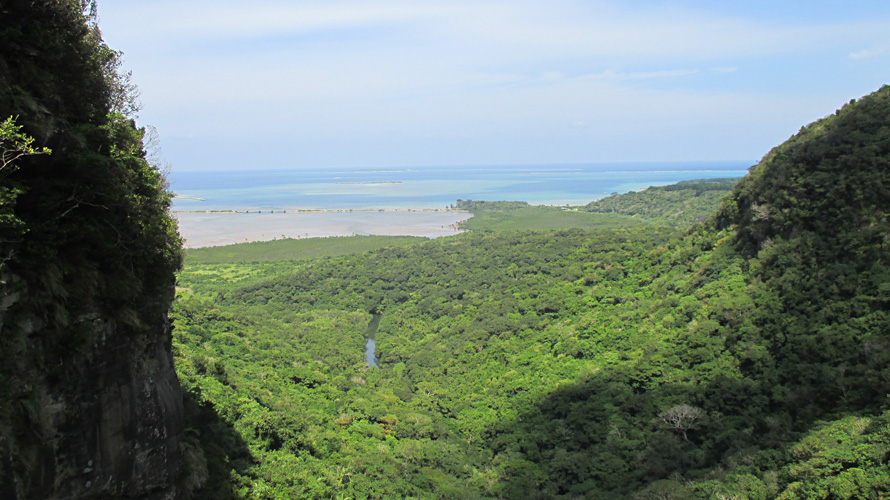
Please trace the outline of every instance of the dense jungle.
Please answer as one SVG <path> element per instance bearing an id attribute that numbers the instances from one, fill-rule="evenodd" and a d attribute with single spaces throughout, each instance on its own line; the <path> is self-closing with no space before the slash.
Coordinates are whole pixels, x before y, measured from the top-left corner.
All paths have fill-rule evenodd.
<path id="1" fill-rule="evenodd" d="M 188 394 L 189 427 L 208 452 L 208 498 L 535 498 L 738 499 L 885 498 L 889 493 L 890 414 L 886 403 L 890 382 L 890 291 L 888 203 L 890 190 L 890 86 L 811 124 L 770 152 L 742 179 L 692 182 L 610 197 L 574 211 L 509 202 L 463 202 L 461 207 L 475 212 L 469 233 L 430 241 L 394 240 L 389 248 L 369 236 L 328 240 L 343 252 L 316 257 L 298 250 L 308 242 L 290 240 L 188 251 L 173 312 L 173 345 L 179 376 Z M 374 367 L 364 352 L 368 337 L 376 341 Z"/>

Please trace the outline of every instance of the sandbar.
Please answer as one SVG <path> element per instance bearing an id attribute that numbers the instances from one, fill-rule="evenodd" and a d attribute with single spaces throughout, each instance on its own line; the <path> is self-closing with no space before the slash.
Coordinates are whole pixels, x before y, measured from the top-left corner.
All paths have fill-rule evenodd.
<path id="1" fill-rule="evenodd" d="M 458 224 L 472 216 L 469 212 L 453 211 L 400 211 L 375 211 L 353 212 L 346 211 L 278 212 L 174 212 L 186 248 L 193 248 L 288 238 L 304 238 L 361 235 L 419 236 L 433 238 L 461 233 Z"/>

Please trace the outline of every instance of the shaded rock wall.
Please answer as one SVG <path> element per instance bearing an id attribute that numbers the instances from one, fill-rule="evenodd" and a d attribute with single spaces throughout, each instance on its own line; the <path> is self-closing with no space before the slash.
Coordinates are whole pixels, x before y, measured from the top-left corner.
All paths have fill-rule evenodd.
<path id="1" fill-rule="evenodd" d="M 143 143 L 144 131 L 114 103 L 136 97 L 126 85 L 129 77 L 120 73 L 121 55 L 103 43 L 92 2 L 77 0 L 0 1 L 0 121 L 12 117 L 38 147 L 49 147 L 53 153 L 23 157 L 0 171 L 0 497 L 4 499 L 119 498 L 168 498 L 185 496 L 174 486 L 183 468 L 183 402 L 171 359 L 166 312 L 173 298 L 174 274 L 180 263 L 180 244 L 161 173 L 147 161 Z M 8 148 L 12 142 L 0 136 L 0 147 Z"/>
<path id="2" fill-rule="evenodd" d="M 36 318 L 21 317 L 13 323 L 0 326 L 3 335 L 17 337 L 14 376 L 9 380 L 11 420 L 0 438 L 0 494 L 3 498 L 175 498 L 175 484 L 184 465 L 180 448 L 183 431 L 182 397 L 169 350 L 165 344 L 169 336 L 166 316 L 160 315 L 155 323 L 140 331 L 93 315 L 83 318 L 71 328 L 86 330 L 85 342 L 66 353 L 44 344 L 42 337 L 48 333 Z M 3 313 L 10 312 L 12 295 L 7 297 Z"/>

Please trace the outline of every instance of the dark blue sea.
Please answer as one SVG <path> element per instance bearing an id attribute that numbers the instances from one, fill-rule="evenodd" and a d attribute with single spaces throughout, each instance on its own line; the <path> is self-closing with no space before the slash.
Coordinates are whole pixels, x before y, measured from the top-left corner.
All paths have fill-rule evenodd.
<path id="1" fill-rule="evenodd" d="M 180 198 L 174 200 L 173 211 L 214 210 L 372 209 L 445 208 L 462 200 L 517 200 L 539 205 L 581 205 L 609 195 L 669 184 L 684 180 L 744 176 L 754 161 L 722 161 L 718 162 L 664 162 L 478 166 L 357 169 L 276 170 L 175 172 L 171 175 L 171 188 Z"/>

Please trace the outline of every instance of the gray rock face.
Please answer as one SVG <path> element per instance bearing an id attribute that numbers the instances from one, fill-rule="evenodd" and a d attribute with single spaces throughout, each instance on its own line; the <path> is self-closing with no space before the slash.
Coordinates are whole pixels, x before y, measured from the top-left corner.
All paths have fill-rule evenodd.
<path id="1" fill-rule="evenodd" d="M 10 301 L 0 311 L 0 335 L 18 337 L 14 351 L 15 369 L 7 387 L 10 391 L 11 419 L 0 427 L 0 498 L 9 499 L 132 498 L 163 499 L 176 498 L 175 484 L 182 470 L 183 407 L 180 389 L 167 342 L 169 335 L 166 317 L 161 314 L 149 328 L 135 328 L 98 317 L 85 317 L 72 324 L 70 335 L 82 340 L 66 349 L 43 341 L 47 334 L 39 320 L 19 317 L 12 325 L 5 316 Z"/>

